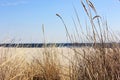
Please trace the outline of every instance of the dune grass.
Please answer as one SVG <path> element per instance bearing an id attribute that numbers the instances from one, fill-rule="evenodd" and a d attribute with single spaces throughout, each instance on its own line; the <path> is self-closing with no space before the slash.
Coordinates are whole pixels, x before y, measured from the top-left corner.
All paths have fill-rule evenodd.
<path id="1" fill-rule="evenodd" d="M 17 50 L 17 48 L 12 49 L 10 48 L 5 48 L 1 47 L 0 50 L 0 80 L 120 80 L 120 49 L 118 44 L 113 43 L 111 48 L 107 47 L 108 46 L 103 43 L 111 42 L 119 40 L 119 38 L 111 31 L 110 30 L 106 21 L 105 25 L 102 19 L 98 14 L 93 3 L 88 0 L 84 2 L 81 0 L 81 3 L 87 16 L 88 16 L 89 24 L 86 23 L 86 31 L 84 32 L 76 9 L 74 6 L 74 10 L 76 14 L 77 20 L 79 23 L 80 30 L 79 31 L 77 27 L 74 18 L 73 21 L 75 26 L 76 34 L 72 38 L 70 34 L 66 24 L 61 15 L 57 14 L 56 14 L 60 19 L 63 23 L 65 27 L 66 33 L 70 40 L 72 44 L 76 39 L 77 38 L 86 40 L 89 42 L 95 43 L 90 47 L 85 46 L 87 47 L 75 48 L 75 47 L 63 49 L 60 53 L 60 51 L 57 47 L 53 46 L 52 46 L 48 48 L 44 46 L 42 49 L 42 52 L 41 50 L 37 50 L 37 52 L 32 51 L 33 55 L 29 55 L 33 58 L 29 61 L 25 58 L 29 57 L 25 54 L 24 48 L 23 50 Z M 64 50 L 68 50 L 68 55 L 66 57 L 65 53 L 66 54 Z M 61 65 L 66 62 L 64 61 L 66 60 L 67 61 L 67 65 Z M 95 45 L 99 42 L 101 46 Z M 44 29 L 43 25 L 43 31 L 45 37 Z M 63 57 L 61 61 L 60 55 Z M 38 56 L 34 56 L 35 54 L 40 55 Z M 90 26 L 88 28 L 87 24 L 88 25 Z M 31 51 L 27 53 L 31 53 Z M 95 12 L 94 13 L 94 14 L 91 13 Z M 79 36 L 82 35 L 84 36 Z M 45 38 L 44 41 L 45 43 Z"/>

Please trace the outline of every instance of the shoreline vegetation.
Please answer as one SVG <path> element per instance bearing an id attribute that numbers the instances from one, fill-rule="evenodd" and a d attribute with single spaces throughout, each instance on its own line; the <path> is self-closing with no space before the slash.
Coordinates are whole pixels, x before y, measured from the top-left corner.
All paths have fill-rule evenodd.
<path id="1" fill-rule="evenodd" d="M 82 43 L 84 41 L 91 42 L 93 43 L 92 47 L 86 47 L 88 46 L 78 48 L 74 47 L 66 48 L 68 47 L 62 47 L 60 48 L 55 45 L 51 45 L 50 47 L 46 47 L 45 32 L 44 25 L 42 26 L 44 38 L 44 44 L 43 48 L 17 48 L 17 46 L 14 47 L 16 48 L 4 47 L 0 47 L 0 80 L 120 80 L 120 48 L 118 43 L 120 39 L 119 40 L 119 35 L 115 35 L 113 31 L 110 30 L 107 24 L 107 21 L 103 21 L 101 16 L 99 16 L 93 3 L 89 0 L 80 0 L 82 6 L 86 15 L 87 15 L 89 23 L 86 23 L 86 31 L 83 30 L 83 27 L 80 21 L 76 8 L 74 6 L 74 10 L 76 15 L 77 20 L 73 20 L 75 29 L 75 33 L 72 35 L 70 34 L 66 24 L 62 16 L 58 14 L 55 15 L 62 21 L 62 22 L 66 31 L 66 38 L 70 40 L 71 43 L 78 42 L 79 39 Z M 107 49 L 105 43 L 109 42 L 117 42 L 115 43 L 109 43 L 113 46 L 109 48 L 108 47 Z M 79 25 L 77 27 L 76 24 L 78 21 Z M 99 42 L 100 46 L 97 45 Z M 79 27 L 80 29 L 77 28 Z M 3 46 L 5 45 L 0 45 Z"/>

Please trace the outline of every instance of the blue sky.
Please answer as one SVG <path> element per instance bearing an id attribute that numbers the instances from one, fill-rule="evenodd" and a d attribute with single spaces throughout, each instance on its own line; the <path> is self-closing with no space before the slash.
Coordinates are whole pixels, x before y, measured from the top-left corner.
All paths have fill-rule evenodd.
<path id="1" fill-rule="evenodd" d="M 60 20 L 56 15 L 56 13 L 59 13 L 64 19 L 69 29 L 70 33 L 74 32 L 73 31 L 74 25 L 72 21 L 72 17 L 75 18 L 75 14 L 74 12 L 73 5 L 75 6 L 79 14 L 80 19 L 84 26 L 84 22 L 87 17 L 80 3 L 80 0 L 0 0 L 0 33 L 1 37 L 0 38 L 0 42 L 5 42 L 15 39 L 15 42 L 23 42 L 27 43 L 32 42 L 43 42 L 42 25 L 43 23 L 45 27 L 45 36 L 47 41 L 50 42 L 66 42 L 66 38 L 65 31 L 64 27 Z M 108 0 L 110 1 L 104 0 L 91 0 L 94 4 L 95 5 L 98 12 L 98 13 L 108 21 L 108 25 L 116 32 L 120 32 L 120 9 L 120 4 L 119 0 Z"/>

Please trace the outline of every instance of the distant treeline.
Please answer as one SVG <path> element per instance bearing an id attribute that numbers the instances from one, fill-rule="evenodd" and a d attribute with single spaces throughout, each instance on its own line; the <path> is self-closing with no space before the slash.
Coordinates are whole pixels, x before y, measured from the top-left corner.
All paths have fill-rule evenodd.
<path id="1" fill-rule="evenodd" d="M 54 46 L 59 47 L 95 47 L 93 46 L 98 47 L 102 47 L 111 48 L 116 46 L 117 44 L 117 47 L 120 47 L 120 43 L 94 43 L 96 44 L 92 43 L 45 43 L 47 44 L 41 43 L 18 43 L 20 44 L 16 43 L 2 43 L 4 44 L 0 44 L 0 47 L 13 47 L 22 48 L 20 47 L 27 48 L 35 48 L 48 47 Z"/>

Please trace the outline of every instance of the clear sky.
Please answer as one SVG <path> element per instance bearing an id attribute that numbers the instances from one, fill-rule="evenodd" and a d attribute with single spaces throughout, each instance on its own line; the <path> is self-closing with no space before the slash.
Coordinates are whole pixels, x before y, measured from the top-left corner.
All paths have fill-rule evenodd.
<path id="1" fill-rule="evenodd" d="M 36 43 L 37 42 L 42 42 L 43 40 L 42 28 L 42 24 L 44 24 L 45 28 L 45 32 L 46 40 L 49 42 L 66 42 L 66 38 L 65 31 L 64 27 L 60 20 L 56 15 L 56 13 L 59 13 L 64 19 L 68 27 L 70 32 L 72 33 L 74 26 L 73 27 L 72 17 L 75 18 L 75 14 L 74 12 L 73 5 L 75 6 L 79 14 L 79 15 L 81 22 L 86 20 L 86 14 L 84 14 L 84 11 L 80 3 L 80 0 L 0 0 L 0 38 L 0 42 L 6 42 L 10 40 L 15 39 L 16 42 L 23 42 L 27 43 L 32 42 Z M 107 19 L 109 26 L 116 32 L 120 32 L 120 4 L 119 0 L 91 0 L 94 4 L 95 5 L 98 12 L 98 13 L 106 19 Z"/>

